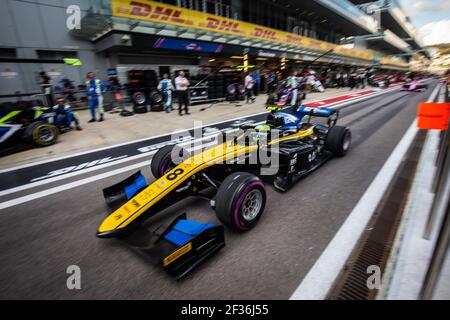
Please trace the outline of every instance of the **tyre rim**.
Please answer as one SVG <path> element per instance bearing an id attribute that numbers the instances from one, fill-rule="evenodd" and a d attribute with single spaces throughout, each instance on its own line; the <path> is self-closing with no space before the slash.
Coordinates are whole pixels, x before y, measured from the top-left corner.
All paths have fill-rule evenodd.
<path id="1" fill-rule="evenodd" d="M 157 103 L 161 103 L 163 101 L 163 97 L 161 95 L 157 94 L 158 95 L 154 95 L 154 102 Z"/>
<path id="2" fill-rule="evenodd" d="M 247 194 L 241 207 L 242 213 L 243 218 L 247 221 L 251 221 L 255 219 L 259 213 L 262 206 L 263 198 L 261 191 L 260 191 L 256 189 L 253 190 Z"/>
<path id="3" fill-rule="evenodd" d="M 39 132 L 39 138 L 41 141 L 46 143 L 52 141 L 54 138 L 54 133 L 50 128 L 44 127 L 45 128 L 41 128 Z"/>
<path id="4" fill-rule="evenodd" d="M 351 136 L 349 132 L 347 131 L 344 137 L 343 146 L 343 150 L 346 151 L 349 149 L 351 142 Z"/>
<path id="5" fill-rule="evenodd" d="M 136 94 L 135 97 L 135 102 L 138 104 L 143 104 L 145 101 L 145 96 L 142 94 Z"/>

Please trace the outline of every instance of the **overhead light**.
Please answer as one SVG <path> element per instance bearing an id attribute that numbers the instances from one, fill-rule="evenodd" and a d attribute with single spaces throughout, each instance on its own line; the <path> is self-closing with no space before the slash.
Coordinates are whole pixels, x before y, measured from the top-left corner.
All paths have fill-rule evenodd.
<path id="1" fill-rule="evenodd" d="M 217 60 L 215 59 L 212 59 L 208 60 L 208 62 L 213 62 Z"/>
<path id="2" fill-rule="evenodd" d="M 258 57 L 257 56 L 256 60 L 268 60 L 268 58 Z"/>
<path id="3" fill-rule="evenodd" d="M 243 56 L 232 56 L 229 58 L 236 59 L 243 59 Z"/>

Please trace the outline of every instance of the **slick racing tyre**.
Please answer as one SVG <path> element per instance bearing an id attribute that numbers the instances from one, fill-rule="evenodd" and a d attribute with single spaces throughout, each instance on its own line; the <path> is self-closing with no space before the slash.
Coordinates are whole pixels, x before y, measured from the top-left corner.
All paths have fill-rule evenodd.
<path id="1" fill-rule="evenodd" d="M 132 100 L 135 106 L 139 106 L 147 104 L 146 103 L 146 98 L 145 93 L 141 92 L 136 92 L 132 94 Z"/>
<path id="2" fill-rule="evenodd" d="M 235 96 L 237 92 L 236 86 L 235 84 L 231 84 L 229 85 L 228 85 L 226 90 L 228 95 L 233 96 Z"/>
<path id="3" fill-rule="evenodd" d="M 238 84 L 237 87 L 237 93 L 240 95 L 244 95 L 246 93 L 246 89 L 244 85 L 242 84 Z"/>
<path id="4" fill-rule="evenodd" d="M 263 182 L 257 176 L 243 172 L 237 172 L 230 175 L 223 181 L 218 190 L 215 201 L 215 209 L 217 216 L 222 223 L 234 230 L 241 232 L 246 231 L 255 226 L 263 213 L 266 201 L 266 192 Z"/>
<path id="5" fill-rule="evenodd" d="M 56 143 L 58 136 L 58 129 L 57 127 L 42 121 L 37 121 L 30 124 L 25 130 L 24 134 L 24 138 L 30 143 L 38 147 L 48 146 Z"/>
<path id="6" fill-rule="evenodd" d="M 333 126 L 328 131 L 325 143 L 325 147 L 335 155 L 341 157 L 345 155 L 349 151 L 351 144 L 351 132 L 349 128 L 342 126 Z"/>
<path id="7" fill-rule="evenodd" d="M 154 177 L 157 179 L 161 177 L 166 173 L 175 167 L 178 164 L 175 164 L 172 158 L 172 151 L 175 147 L 175 145 L 170 145 L 160 148 L 152 158 L 151 167 L 151 171 Z M 189 155 L 188 151 L 180 148 L 179 158 L 177 162 L 187 158 Z"/>
<path id="8" fill-rule="evenodd" d="M 149 112 L 148 111 L 148 109 L 146 105 L 137 105 L 133 107 L 133 112 L 137 114 L 141 114 Z"/>
<path id="9" fill-rule="evenodd" d="M 164 110 L 164 105 L 167 101 L 165 100 L 169 98 L 167 96 L 166 99 L 164 93 L 161 92 L 157 90 L 153 90 L 150 94 L 149 97 L 150 95 L 151 108 L 150 106 L 151 111 L 154 111 L 159 112 Z"/>
<path id="10" fill-rule="evenodd" d="M 163 94 L 160 92 L 155 90 L 149 93 L 151 94 L 149 95 L 151 104 L 154 105 L 159 105 L 163 104 L 164 100 Z"/>

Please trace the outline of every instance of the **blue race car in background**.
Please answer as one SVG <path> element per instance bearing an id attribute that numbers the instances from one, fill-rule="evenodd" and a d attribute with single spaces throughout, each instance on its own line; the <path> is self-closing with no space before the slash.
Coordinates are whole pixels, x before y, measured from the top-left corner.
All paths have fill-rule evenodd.
<path id="1" fill-rule="evenodd" d="M 19 103 L 3 103 L 0 107 L 0 156 L 8 154 L 21 149 L 32 147 L 42 147 L 51 145 L 56 143 L 59 133 L 59 129 L 50 122 L 54 119 L 55 114 L 51 108 L 43 107 L 33 107 L 28 103 L 23 101 Z"/>

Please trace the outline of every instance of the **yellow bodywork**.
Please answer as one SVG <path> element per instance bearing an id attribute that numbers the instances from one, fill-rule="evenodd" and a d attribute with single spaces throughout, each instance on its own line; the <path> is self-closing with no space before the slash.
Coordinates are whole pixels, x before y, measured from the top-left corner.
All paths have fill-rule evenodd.
<path id="1" fill-rule="evenodd" d="M 258 149 L 258 145 L 250 145 L 248 146 L 236 144 L 232 141 L 228 141 L 224 143 L 204 151 L 189 158 L 152 183 L 114 212 L 109 215 L 99 226 L 98 233 L 104 233 L 124 228 L 144 213 L 156 203 L 186 180 L 195 178 L 195 174 L 211 166 L 225 162 L 250 153 Z M 269 142 L 268 144 L 271 145 L 287 140 L 304 138 L 313 134 L 313 129 L 308 129 Z"/>

